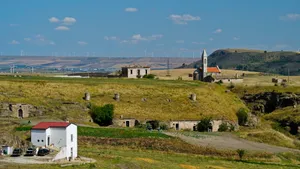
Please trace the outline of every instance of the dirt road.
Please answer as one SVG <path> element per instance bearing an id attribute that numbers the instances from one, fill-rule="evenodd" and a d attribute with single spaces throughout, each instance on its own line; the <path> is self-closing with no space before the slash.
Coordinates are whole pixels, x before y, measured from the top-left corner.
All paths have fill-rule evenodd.
<path id="1" fill-rule="evenodd" d="M 240 149 L 244 149 L 250 151 L 258 151 L 274 153 L 285 152 L 296 152 L 300 153 L 300 150 L 270 145 L 267 144 L 250 141 L 243 139 L 239 138 L 236 136 L 229 133 L 228 133 L 217 135 L 198 134 L 198 136 L 197 137 L 191 136 L 184 134 L 181 132 L 165 132 L 166 135 L 177 137 L 188 143 L 195 145 L 213 147 L 219 149 L 235 150 Z"/>

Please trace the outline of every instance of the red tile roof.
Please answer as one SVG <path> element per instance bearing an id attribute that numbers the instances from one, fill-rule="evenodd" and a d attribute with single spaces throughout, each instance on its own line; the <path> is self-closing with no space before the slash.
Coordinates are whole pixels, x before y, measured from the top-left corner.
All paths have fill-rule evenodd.
<path id="1" fill-rule="evenodd" d="M 207 67 L 207 72 L 210 73 L 220 73 L 221 71 L 217 68 L 219 67 Z"/>
<path id="2" fill-rule="evenodd" d="M 221 70 L 217 67 L 207 67 L 207 72 L 210 73 L 221 73 Z M 202 70 L 202 68 L 199 69 Z"/>
<path id="3" fill-rule="evenodd" d="M 33 129 L 48 129 L 49 127 L 60 128 L 65 128 L 71 124 L 72 123 L 62 122 L 41 122 L 39 123 L 32 128 Z"/>

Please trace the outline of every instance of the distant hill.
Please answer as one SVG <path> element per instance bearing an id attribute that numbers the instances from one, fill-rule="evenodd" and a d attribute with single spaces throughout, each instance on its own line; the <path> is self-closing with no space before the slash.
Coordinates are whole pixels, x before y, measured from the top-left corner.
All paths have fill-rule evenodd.
<path id="1" fill-rule="evenodd" d="M 9 68 L 12 64 L 16 66 L 16 71 L 23 71 L 19 69 L 24 69 L 30 67 L 34 67 L 35 70 L 44 69 L 75 69 L 90 70 L 98 69 L 111 70 L 115 70 L 119 69 L 123 66 L 126 66 L 131 64 L 135 64 L 151 66 L 152 69 L 167 69 L 168 58 L 169 60 L 171 68 L 179 67 L 184 63 L 192 63 L 198 60 L 197 59 L 189 58 L 169 57 L 171 58 L 163 57 L 85 57 L 79 56 L 75 57 L 67 56 L 59 56 L 55 57 L 51 56 L 0 56 L 0 72 L 9 72 Z"/>
<path id="2" fill-rule="evenodd" d="M 300 75 L 300 53 L 295 52 L 283 51 L 279 51 L 271 52 L 259 50 L 241 49 L 220 49 L 212 53 L 208 58 L 209 66 L 213 66 L 218 65 L 222 69 L 231 69 L 251 71 L 279 74 L 286 75 L 288 74 L 288 68 L 291 75 Z M 201 65 L 201 60 L 200 60 L 188 65 L 182 66 L 179 68 L 194 68 Z"/>

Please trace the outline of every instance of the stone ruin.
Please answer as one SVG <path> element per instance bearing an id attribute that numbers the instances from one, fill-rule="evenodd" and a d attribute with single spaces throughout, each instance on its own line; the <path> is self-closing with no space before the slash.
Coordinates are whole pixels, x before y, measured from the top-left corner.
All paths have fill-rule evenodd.
<path id="1" fill-rule="evenodd" d="M 114 96 L 114 98 L 113 99 L 117 101 L 120 101 L 120 94 L 119 93 L 115 93 Z"/>
<path id="2" fill-rule="evenodd" d="M 193 101 L 196 101 L 196 93 L 195 95 L 194 93 L 190 95 L 190 99 Z"/>
<path id="3" fill-rule="evenodd" d="M 38 115 L 41 115 L 42 113 L 38 108 L 32 105 L 28 104 L 16 103 L 17 104 L 9 103 L 1 103 L 0 106 L 0 116 L 7 117 L 25 118 Z"/>
<path id="4" fill-rule="evenodd" d="M 90 93 L 88 92 L 86 92 L 83 98 L 84 100 L 89 101 L 90 99 Z"/>

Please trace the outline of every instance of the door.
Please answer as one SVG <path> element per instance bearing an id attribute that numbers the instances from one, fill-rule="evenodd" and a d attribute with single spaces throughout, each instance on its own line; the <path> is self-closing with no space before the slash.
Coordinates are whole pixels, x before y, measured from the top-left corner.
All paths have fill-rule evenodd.
<path id="1" fill-rule="evenodd" d="M 47 139 L 47 146 L 51 145 L 50 144 L 50 136 L 48 136 Z"/>
<path id="2" fill-rule="evenodd" d="M 176 126 L 176 130 L 179 130 L 179 123 L 176 123 L 175 128 Z"/>
<path id="3" fill-rule="evenodd" d="M 73 160 L 73 147 L 71 147 L 71 157 Z"/>
<path id="4" fill-rule="evenodd" d="M 126 121 L 126 127 L 130 127 L 130 122 L 128 121 Z"/>
<path id="5" fill-rule="evenodd" d="M 23 111 L 24 110 L 20 109 L 19 108 L 18 115 L 19 118 L 23 118 Z"/>

